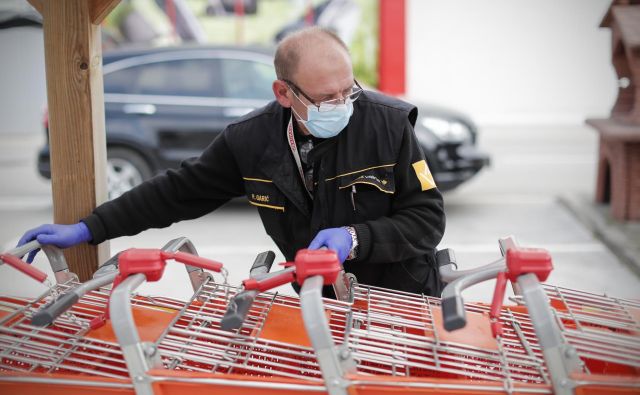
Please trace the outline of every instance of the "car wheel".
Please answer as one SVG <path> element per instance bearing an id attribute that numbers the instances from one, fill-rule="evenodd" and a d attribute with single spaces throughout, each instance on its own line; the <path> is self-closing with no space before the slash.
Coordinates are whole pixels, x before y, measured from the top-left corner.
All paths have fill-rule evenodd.
<path id="1" fill-rule="evenodd" d="M 138 154 L 131 150 L 123 148 L 107 148 L 107 181 L 109 200 L 115 199 L 152 176 L 151 168 L 145 160 Z"/>

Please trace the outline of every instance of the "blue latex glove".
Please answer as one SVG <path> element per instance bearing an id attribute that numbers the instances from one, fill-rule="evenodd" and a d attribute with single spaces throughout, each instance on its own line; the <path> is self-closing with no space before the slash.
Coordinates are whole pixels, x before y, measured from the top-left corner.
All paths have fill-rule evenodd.
<path id="1" fill-rule="evenodd" d="M 322 230 L 317 234 L 308 247 L 308 249 L 314 250 L 319 249 L 323 246 L 336 251 L 341 264 L 344 262 L 349 255 L 352 247 L 352 239 L 350 233 L 345 228 L 341 227 L 342 228 L 330 228 Z"/>
<path id="2" fill-rule="evenodd" d="M 25 233 L 19 241 L 17 245 L 18 247 L 36 239 L 41 245 L 54 245 L 60 248 L 67 248 L 91 240 L 92 236 L 87 226 L 82 221 L 76 224 L 70 225 L 46 224 L 30 230 Z M 39 249 L 30 252 L 28 256 L 27 262 L 31 264 Z"/>

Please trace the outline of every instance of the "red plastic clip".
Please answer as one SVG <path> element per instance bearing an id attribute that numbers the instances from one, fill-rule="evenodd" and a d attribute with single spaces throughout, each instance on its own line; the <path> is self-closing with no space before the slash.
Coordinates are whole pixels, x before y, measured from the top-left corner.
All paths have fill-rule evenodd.
<path id="1" fill-rule="evenodd" d="M 300 286 L 308 278 L 313 276 L 320 275 L 324 278 L 323 284 L 326 285 L 334 284 L 342 268 L 335 251 L 326 249 L 318 250 L 312 250 L 304 249 L 298 251 L 295 258 L 296 274 L 296 280 Z"/>
<path id="2" fill-rule="evenodd" d="M 269 276 L 260 280 L 252 279 L 248 279 L 243 281 L 243 285 L 245 290 L 258 290 L 259 292 L 263 292 L 274 288 L 291 282 L 295 280 L 295 270 L 284 270 L 278 275 Z"/>
<path id="3" fill-rule="evenodd" d="M 496 338 L 499 336 L 502 336 L 503 332 L 503 328 L 502 323 L 497 320 L 492 320 L 490 324 L 493 337 Z"/>
<path id="4" fill-rule="evenodd" d="M 529 248 L 511 248 L 507 250 L 506 258 L 507 272 L 509 280 L 515 282 L 520 275 L 532 273 L 536 275 L 539 281 L 546 281 L 553 268 L 552 260 L 549 252 L 543 249 Z"/>
<path id="5" fill-rule="evenodd" d="M 505 272 L 500 272 L 497 277 L 492 301 L 489 316 L 493 319 L 499 319 L 505 293 L 506 289 L 507 280 L 507 276 Z"/>
<path id="6" fill-rule="evenodd" d="M 492 301 L 489 315 L 492 334 L 494 338 L 502 335 L 502 326 L 500 322 L 499 323 L 500 314 L 506 289 L 507 280 L 507 276 L 505 272 L 500 272 L 497 277 Z"/>
<path id="7" fill-rule="evenodd" d="M 0 254 L 0 260 L 20 271 L 39 282 L 44 282 L 48 275 L 35 267 L 23 261 L 19 258 L 15 256 L 8 254 Z"/>
<path id="8" fill-rule="evenodd" d="M 130 249 L 121 253 L 118 257 L 118 265 L 119 273 L 114 280 L 112 290 L 128 277 L 135 274 L 144 274 L 148 282 L 152 282 L 157 281 L 162 278 L 166 264 L 166 260 L 173 259 L 178 262 L 205 269 L 220 272 L 223 266 L 222 263 L 198 256 L 182 252 L 168 252 L 156 249 Z M 90 323 L 91 329 L 97 329 L 106 323 L 106 318 L 109 311 L 109 305 L 107 301 L 105 313 L 93 319 Z"/>
<path id="9" fill-rule="evenodd" d="M 103 313 L 95 317 L 89 322 L 89 326 L 91 330 L 94 330 L 99 328 L 105 325 L 107 319 L 106 316 L 107 313 Z M 106 311 L 108 312 L 109 307 L 108 304 L 109 302 L 107 301 Z"/>
<path id="10" fill-rule="evenodd" d="M 323 284 L 327 285 L 335 283 L 338 275 L 342 269 L 341 265 L 335 252 L 331 250 L 312 250 L 304 249 L 297 252 L 294 262 L 286 262 L 282 264 L 287 269 L 280 272 L 280 274 L 275 273 L 271 276 L 261 279 L 248 279 L 243 281 L 244 290 L 256 290 L 263 292 L 274 288 L 281 285 L 295 281 L 301 286 L 307 278 L 318 275 L 322 275 L 324 279 Z"/>
<path id="11" fill-rule="evenodd" d="M 553 268 L 551 257 L 549 253 L 545 249 L 522 248 L 509 248 L 506 254 L 506 261 L 507 271 L 498 273 L 489 315 L 491 320 L 491 329 L 494 337 L 502 336 L 502 324 L 499 322 L 500 314 L 506 289 L 507 280 L 512 282 L 516 282 L 518 277 L 522 275 L 532 273 L 536 275 L 539 281 L 546 281 Z"/>

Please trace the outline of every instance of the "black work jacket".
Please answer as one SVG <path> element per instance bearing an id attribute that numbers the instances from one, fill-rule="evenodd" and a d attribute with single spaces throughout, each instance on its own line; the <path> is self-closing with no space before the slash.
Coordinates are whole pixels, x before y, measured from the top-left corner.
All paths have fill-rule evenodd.
<path id="1" fill-rule="evenodd" d="M 350 225 L 356 229 L 360 245 L 357 259 L 343 263 L 346 271 L 354 273 L 360 283 L 439 296 L 441 286 L 435 265 L 434 250 L 444 232 L 445 220 L 441 194 L 430 182 L 423 155 L 413 131 L 418 109 L 410 104 L 366 90 L 354 104 L 354 111 L 347 127 L 338 135 L 316 145 L 309 155 L 314 164 L 316 182 L 312 200 L 308 197 L 287 141 L 286 128 L 292 112 L 273 102 L 232 123 L 210 144 L 199 158 L 185 161 L 178 170 L 170 170 L 147 181 L 116 199 L 100 206 L 84 221 L 92 232 L 94 244 L 123 235 L 132 235 L 152 227 L 166 227 L 177 221 L 199 217 L 216 209 L 232 198 L 246 194 L 250 203 L 257 207 L 265 229 L 286 258 L 291 261 L 299 249 L 306 248 L 314 236 L 322 229 Z"/>

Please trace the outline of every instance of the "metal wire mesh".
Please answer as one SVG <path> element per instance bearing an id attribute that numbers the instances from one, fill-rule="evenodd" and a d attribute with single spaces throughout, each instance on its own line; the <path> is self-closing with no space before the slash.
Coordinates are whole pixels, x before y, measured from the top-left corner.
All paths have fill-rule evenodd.
<path id="1" fill-rule="evenodd" d="M 283 341 L 263 337 L 263 328 L 268 322 L 275 306 L 287 306 L 300 309 L 298 299 L 281 295 L 266 293 L 259 295 L 253 305 L 244 325 L 237 332 L 222 331 L 220 324 L 226 310 L 227 302 L 240 289 L 207 282 L 202 289 L 197 301 L 186 306 L 180 313 L 176 320 L 167 330 L 157 345 L 166 367 L 170 369 L 223 373 L 234 373 L 252 376 L 276 376 L 305 379 L 320 382 L 322 378 L 312 347 L 287 342 L 287 334 L 282 334 Z"/>
<path id="2" fill-rule="evenodd" d="M 478 346 L 476 341 L 460 336 L 451 338 L 441 327 L 439 299 L 373 287 L 359 286 L 355 289 L 355 301 L 353 305 L 325 299 L 325 308 L 334 342 L 347 345 L 356 361 L 358 374 L 398 377 L 432 377 L 524 383 L 549 383 L 547 369 L 530 319 L 523 306 L 508 306 L 502 309 L 500 319 L 503 326 L 503 336 L 490 347 Z M 158 346 L 169 368 L 214 372 L 240 373 L 245 375 L 290 377 L 314 381 L 322 379 L 312 348 L 305 338 L 295 338 L 294 332 L 305 329 L 290 318 L 283 327 L 274 329 L 273 320 L 283 319 L 283 312 L 298 319 L 300 306 L 297 298 L 267 293 L 258 296 L 242 328 L 233 333 L 220 330 L 220 321 L 224 315 L 227 300 L 239 289 L 211 284 L 203 289 L 204 304 L 187 306 Z M 605 373 L 609 372 L 637 374 L 639 331 L 636 310 L 639 303 L 588 294 L 546 286 L 567 339 L 576 346 L 585 363 L 584 372 Z M 489 305 L 466 304 L 468 315 L 481 317 L 477 325 L 486 325 L 483 336 L 490 336 L 488 321 Z M 611 362 L 624 365 L 613 370 Z M 562 306 L 553 301 L 564 298 Z M 584 302 L 598 305 L 599 311 Z M 604 325 L 614 329 L 601 330 Z M 604 307 L 610 312 L 603 316 Z M 559 294 L 553 298 L 551 290 Z"/>
<path id="3" fill-rule="evenodd" d="M 504 338 L 489 347 L 480 347 L 473 344 L 470 339 L 459 338 L 449 339 L 440 322 L 440 299 L 411 294 L 395 292 L 373 287 L 358 287 L 356 294 L 358 299 L 367 303 L 353 312 L 354 325 L 348 336 L 349 344 L 355 346 L 355 358 L 360 360 L 361 370 L 367 373 L 399 376 L 440 377 L 503 381 L 508 380 L 537 383 L 545 382 L 544 365 L 539 351 L 536 346 L 530 323 L 522 316 L 516 317 L 513 313 L 503 314 L 502 321 L 506 328 Z M 479 315 L 481 323 L 487 322 L 488 307 L 467 304 L 468 315 Z M 475 334 L 487 336 L 488 328 Z"/>
<path id="4" fill-rule="evenodd" d="M 462 379 L 466 382 L 491 381 L 509 386 L 516 384 L 549 384 L 547 369 L 531 322 L 523 305 L 507 306 L 500 312 L 504 335 L 497 341 L 490 337 L 488 319 L 489 305 L 466 304 L 471 333 L 449 334 L 441 326 L 440 299 L 367 286 L 356 286 L 354 304 L 330 300 L 323 301 L 334 343 L 346 345 L 357 363 L 357 373 L 361 376 Z M 133 308 L 158 312 L 171 312 L 171 320 L 154 339 L 165 369 L 181 371 L 241 374 L 247 376 L 296 378 L 312 383 L 322 383 L 322 374 L 302 323 L 299 298 L 270 293 L 258 295 L 242 327 L 234 332 L 223 331 L 220 325 L 229 301 L 240 289 L 208 280 L 188 304 L 163 297 L 132 296 Z M 129 375 L 118 343 L 107 336 L 96 336 L 89 326 L 91 320 L 103 312 L 108 296 L 108 288 L 90 292 L 46 329 L 30 325 L 31 315 L 57 294 L 78 284 L 71 282 L 57 286 L 54 291 L 32 301 L 16 298 L 0 297 L 0 372 L 66 373 L 128 379 Z M 549 286 L 544 286 L 564 335 L 575 347 L 584 363 L 584 372 L 590 373 L 638 375 L 640 364 L 640 303 Z M 138 328 L 143 337 L 146 328 Z"/>
<path id="5" fill-rule="evenodd" d="M 103 313 L 109 296 L 109 290 L 105 288 L 90 292 L 82 297 L 80 301 L 56 319 L 52 325 L 44 328 L 31 325 L 31 318 L 36 311 L 60 294 L 80 284 L 71 281 L 66 283 L 56 285 L 34 300 L 6 297 L 0 297 L 0 371 L 38 373 L 65 373 L 115 378 L 128 378 L 129 374 L 119 345 L 109 328 L 103 332 L 108 332 L 107 336 L 94 334 L 89 325 L 91 320 Z M 165 298 L 151 298 L 135 296 L 132 304 L 139 309 L 179 309 L 184 304 Z"/>
<path id="6" fill-rule="evenodd" d="M 89 329 L 89 320 L 99 314 L 99 306 L 104 307 L 108 294 L 103 291 L 94 291 L 84 297 L 81 303 L 76 304 L 70 311 L 60 316 L 51 327 L 42 328 L 31 325 L 31 316 L 42 306 L 71 287 L 75 287 L 79 283 L 69 282 L 64 284 L 59 284 L 34 300 L 4 297 L 0 299 L 0 309 L 3 315 L 0 321 L 0 371 L 15 371 L 35 373 L 63 373 L 84 374 L 117 378 L 128 377 L 128 372 L 119 347 L 117 343 L 100 341 L 85 336 Z"/>
<path id="7" fill-rule="evenodd" d="M 502 316 L 507 329 L 501 343 L 490 349 L 440 339 L 441 328 L 436 326 L 435 314 L 439 314 L 440 299 L 370 287 L 357 287 L 354 305 L 325 299 L 325 309 L 334 341 L 337 345 L 347 344 L 358 364 L 358 373 L 364 375 L 380 375 L 402 377 L 439 377 L 502 381 L 509 380 L 530 383 L 547 383 L 544 365 L 531 325 L 524 314 L 508 311 Z M 226 300 L 239 290 L 211 284 L 203 289 L 205 304 L 188 305 L 167 331 L 158 346 L 168 368 L 223 373 L 239 373 L 259 376 L 270 375 L 317 381 L 321 380 L 321 374 L 311 347 L 304 337 L 295 339 L 294 331 L 304 331 L 299 316 L 299 299 L 267 293 L 258 296 L 242 328 L 234 333 L 221 330 L 220 323 L 226 308 Z M 470 314 L 487 314 L 488 308 L 469 305 Z M 278 327 L 273 321 L 283 319 L 284 315 L 290 316 L 285 326 Z"/>
<path id="8" fill-rule="evenodd" d="M 587 372 L 640 375 L 640 301 L 615 298 L 547 285 L 544 288 L 556 313 L 557 318 L 563 333 L 568 342 L 572 344 L 585 364 Z"/>

